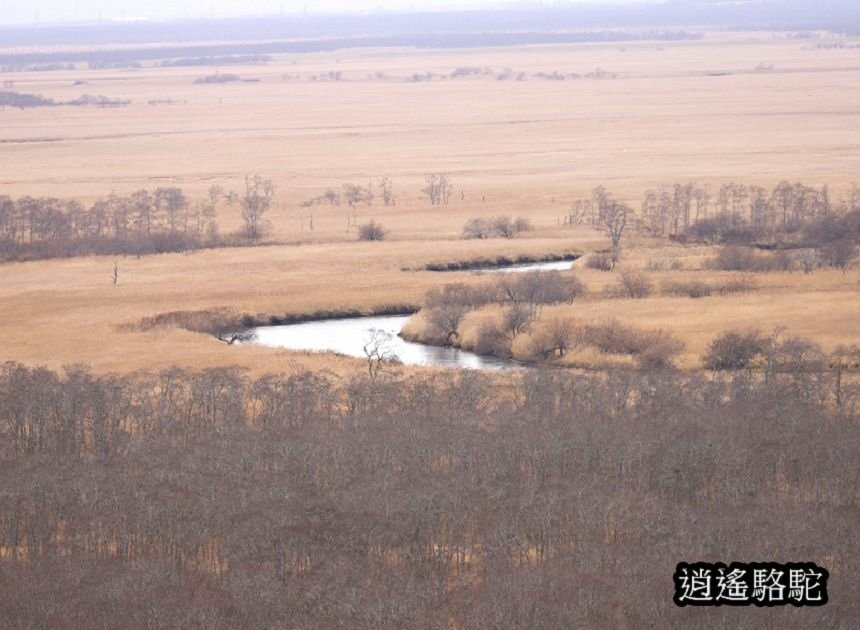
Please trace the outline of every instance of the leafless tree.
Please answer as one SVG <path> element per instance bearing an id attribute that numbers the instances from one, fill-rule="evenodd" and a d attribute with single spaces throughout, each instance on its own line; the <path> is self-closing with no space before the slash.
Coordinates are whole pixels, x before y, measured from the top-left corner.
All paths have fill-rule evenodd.
<path id="1" fill-rule="evenodd" d="M 532 229 L 529 221 L 521 217 L 514 219 L 508 216 L 498 216 L 492 220 L 493 229 L 495 233 L 504 238 L 510 239 L 515 237 L 520 233 Z"/>
<path id="2" fill-rule="evenodd" d="M 526 303 L 513 303 L 504 307 L 502 315 L 503 326 L 512 339 L 525 332 L 538 320 L 539 314 L 535 305 Z"/>
<path id="3" fill-rule="evenodd" d="M 453 184 L 449 175 L 444 173 L 435 173 L 426 176 L 426 187 L 421 190 L 422 194 L 430 201 L 431 205 L 447 205 L 453 190 Z"/>
<path id="4" fill-rule="evenodd" d="M 384 330 L 376 329 L 371 329 L 367 337 L 363 346 L 363 352 L 367 361 L 368 375 L 371 379 L 375 379 L 390 366 L 399 362 L 394 346 L 392 335 Z"/>
<path id="5" fill-rule="evenodd" d="M 613 248 L 618 248 L 623 235 L 626 229 L 633 219 L 633 213 L 630 207 L 623 203 L 615 201 L 610 201 L 606 203 L 601 211 L 601 217 L 599 227 L 602 231 L 606 232 L 611 239 Z"/>
<path id="6" fill-rule="evenodd" d="M 154 194 L 155 207 L 163 212 L 171 234 L 177 232 L 179 224 L 180 213 L 187 208 L 187 200 L 181 189 L 176 187 L 157 188 Z"/>
<path id="7" fill-rule="evenodd" d="M 343 184 L 342 197 L 351 208 L 362 203 L 368 207 L 372 205 L 374 196 L 370 188 L 351 183 Z"/>
<path id="8" fill-rule="evenodd" d="M 274 185 L 271 179 L 266 179 L 256 174 L 252 176 L 245 175 L 245 192 L 241 199 L 242 217 L 245 224 L 245 231 L 248 238 L 255 243 L 263 236 L 268 228 L 268 223 L 263 217 L 270 207 L 274 194 Z"/>
<path id="9" fill-rule="evenodd" d="M 387 207 L 396 205 L 396 199 L 393 190 L 393 184 L 390 178 L 387 177 L 383 177 L 379 184 L 384 205 Z"/>
<path id="10" fill-rule="evenodd" d="M 531 339 L 534 355 L 540 358 L 545 359 L 556 357 L 564 357 L 567 352 L 578 344 L 577 337 L 577 327 L 574 321 L 567 317 L 556 316 L 540 322 Z"/>

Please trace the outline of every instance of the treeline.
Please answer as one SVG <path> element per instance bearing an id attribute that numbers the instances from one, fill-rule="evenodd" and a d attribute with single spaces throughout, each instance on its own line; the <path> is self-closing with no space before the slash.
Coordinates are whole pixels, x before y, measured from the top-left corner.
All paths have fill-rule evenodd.
<path id="1" fill-rule="evenodd" d="M 664 371 L 616 371 L 598 376 L 532 369 L 500 381 L 490 373 L 462 372 L 370 379 L 306 373 L 250 379 L 235 369 L 99 377 L 80 366 L 55 373 L 6 363 L 0 375 L 0 627 L 170 628 L 385 627 L 431 628 L 798 627 L 851 628 L 860 614 L 857 541 L 858 427 L 856 407 L 835 407 L 823 386 L 798 387 L 793 378 L 760 379 L 743 371 L 721 378 Z M 671 601 L 672 575 L 678 561 L 812 561 L 830 570 L 828 606 L 817 608 L 678 609 Z"/>
<path id="2" fill-rule="evenodd" d="M 26 108 L 55 106 L 57 102 L 51 99 L 36 95 L 7 91 L 2 91 L 0 94 L 0 108 L 10 107 L 23 109 Z"/>
<path id="3" fill-rule="evenodd" d="M 853 182 L 845 196 L 835 199 L 827 186 L 815 187 L 796 182 L 782 181 L 770 190 L 765 187 L 732 182 L 723 184 L 716 190 L 691 182 L 645 191 L 638 215 L 640 229 L 657 236 L 687 236 L 709 242 L 752 243 L 757 239 L 792 238 L 798 241 L 833 237 L 827 230 L 837 232 L 844 227 L 860 234 L 860 186 Z M 575 200 L 564 223 L 600 225 L 605 214 L 615 201 L 605 187 L 599 186 L 593 190 L 591 198 Z"/>
<path id="4" fill-rule="evenodd" d="M 94 254 L 144 254 L 183 251 L 200 247 L 217 245 L 220 241 L 217 223 L 217 204 L 225 198 L 222 188 L 213 187 L 208 198 L 201 203 L 191 203 L 182 190 L 176 187 L 160 187 L 153 191 L 142 189 L 127 196 L 111 194 L 87 206 L 76 200 L 26 196 L 15 199 L 0 195 L 0 261 L 37 259 Z"/>
<path id="5" fill-rule="evenodd" d="M 85 94 L 75 99 L 68 101 L 58 101 L 37 95 L 5 91 L 0 91 L 0 110 L 6 107 L 10 107 L 22 109 L 41 107 L 50 107 L 63 105 L 78 106 L 121 107 L 131 104 L 131 100 L 112 98 L 101 95 L 93 95 Z"/>
<path id="6" fill-rule="evenodd" d="M 268 232 L 270 225 L 265 216 L 271 205 L 275 189 L 271 180 L 257 175 L 245 175 L 245 191 L 241 195 L 217 185 L 210 186 L 205 199 L 192 203 L 180 187 L 159 187 L 153 191 L 142 189 L 126 196 L 111 194 L 98 200 L 88 207 L 75 200 L 25 196 L 14 200 L 7 196 L 0 196 L 0 261 L 37 259 L 96 254 L 142 255 L 146 254 L 185 251 L 202 247 L 255 244 Z M 238 232 L 220 236 L 217 223 L 218 206 L 238 206 L 244 225 Z"/>
<path id="7" fill-rule="evenodd" d="M 697 32 L 652 30 L 648 32 L 636 31 L 591 31 L 557 32 L 557 24 L 552 25 L 553 32 L 523 31 L 519 26 L 516 32 L 490 32 L 479 26 L 472 32 L 462 32 L 462 21 L 457 18 L 455 32 L 414 32 L 414 24 L 405 28 L 408 33 L 398 29 L 389 35 L 366 34 L 355 36 L 352 28 L 343 36 L 333 36 L 329 33 L 314 38 L 304 30 L 305 24 L 296 34 L 296 40 L 285 41 L 282 33 L 272 37 L 269 41 L 245 42 L 203 43 L 211 38 L 212 27 L 210 22 L 197 22 L 203 41 L 186 45 L 165 45 L 104 49 L 90 49 L 79 47 L 67 50 L 47 52 L 9 52 L 0 54 L 0 65 L 14 67 L 33 65 L 82 63 L 95 64 L 107 62 L 125 64 L 193 56 L 213 59 L 212 64 L 217 65 L 219 58 L 238 56 L 255 58 L 279 54 L 314 53 L 360 48 L 394 47 L 435 48 L 473 48 L 491 46 L 518 46 L 522 45 L 590 43 L 596 42 L 617 43 L 654 40 L 661 41 L 686 41 L 703 39 L 703 33 Z M 189 41 L 189 28 L 196 24 L 185 23 L 177 34 L 177 41 Z M 28 42 L 32 42 L 32 33 L 28 33 Z"/>

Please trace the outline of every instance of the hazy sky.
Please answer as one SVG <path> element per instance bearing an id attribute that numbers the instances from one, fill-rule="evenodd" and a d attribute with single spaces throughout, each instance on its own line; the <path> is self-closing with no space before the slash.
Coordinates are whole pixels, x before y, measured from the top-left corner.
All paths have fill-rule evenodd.
<path id="1" fill-rule="evenodd" d="M 275 14 L 283 11 L 289 13 L 306 11 L 316 13 L 355 11 L 424 9 L 475 8 L 542 4 L 534 1 L 497 0 L 237 0 L 0 0 L 0 24 L 23 24 L 83 21 L 107 20 L 154 19 L 185 17 L 223 17 L 241 15 Z M 648 1 L 644 0 L 546 0 L 542 3 L 548 6 L 581 2 L 593 4 L 619 4 L 623 2 Z"/>

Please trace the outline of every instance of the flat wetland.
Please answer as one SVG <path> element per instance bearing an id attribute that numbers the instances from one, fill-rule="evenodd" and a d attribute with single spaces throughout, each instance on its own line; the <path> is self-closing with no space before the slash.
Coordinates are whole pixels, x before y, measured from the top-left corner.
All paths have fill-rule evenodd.
<path id="1" fill-rule="evenodd" d="M 127 194 L 144 187 L 181 186 L 194 204 L 214 183 L 240 192 L 245 174 L 258 173 L 276 183 L 268 245 L 118 259 L 118 285 L 111 284 L 113 256 L 5 264 L 0 267 L 0 306 L 5 328 L 0 358 L 53 367 L 84 361 L 100 372 L 240 364 L 255 373 L 286 370 L 291 365 L 343 370 L 361 365 L 353 360 L 245 345 L 229 347 L 209 336 L 169 327 L 139 333 L 127 325 L 164 312 L 226 308 L 248 314 L 281 315 L 420 304 L 426 289 L 475 276 L 403 270 L 484 257 L 584 253 L 608 247 L 608 238 L 588 228 L 561 224 L 572 202 L 600 184 L 637 209 L 645 189 L 692 180 L 715 189 L 728 180 L 772 186 L 784 179 L 829 188 L 840 197 L 860 170 L 860 49 L 815 50 L 808 42 L 754 33 L 730 37 L 711 35 L 699 42 L 649 42 L 458 50 L 351 50 L 307 55 L 278 55 L 267 64 L 220 68 L 252 82 L 194 84 L 214 68 L 194 67 L 6 73 L 15 90 L 65 101 L 87 93 L 132 100 L 126 108 L 60 107 L 0 111 L 0 194 L 76 198 L 88 203 L 108 193 Z M 643 327 L 671 330 L 687 344 L 677 364 L 692 369 L 709 341 L 723 329 L 751 326 L 767 331 L 780 324 L 828 349 L 860 340 L 860 271 L 854 270 L 758 274 L 758 288 L 750 293 L 697 299 L 657 296 L 639 300 L 605 299 L 600 290 L 614 275 L 579 269 L 589 293 L 566 309 L 585 322 L 614 318 Z M 682 270 L 649 273 L 654 280 L 718 276 L 701 265 L 714 250 L 631 236 L 625 239 L 621 268 L 644 269 L 651 258 L 672 257 L 682 260 Z M 398 203 L 393 206 L 316 206 L 311 213 L 301 202 L 349 182 L 365 185 L 390 177 Z M 506 214 L 525 218 L 536 228 L 516 239 L 464 240 L 459 235 L 468 218 Z M 432 207 L 420 194 L 426 174 L 448 172 L 455 185 L 450 204 Z M 390 233 L 385 242 L 359 243 L 349 221 L 379 220 Z M 497 80 L 494 74 L 449 78 L 459 66 L 528 73 L 527 81 Z M 241 227 L 240 209 L 222 205 L 217 219 L 223 233 Z M 532 77 L 540 72 L 580 75 L 562 82 Z M 447 76 L 426 82 L 408 79 L 428 72 Z"/>

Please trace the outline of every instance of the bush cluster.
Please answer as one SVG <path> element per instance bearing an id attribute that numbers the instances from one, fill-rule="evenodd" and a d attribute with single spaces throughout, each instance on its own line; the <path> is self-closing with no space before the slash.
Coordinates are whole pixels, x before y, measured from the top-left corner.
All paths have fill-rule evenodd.
<path id="1" fill-rule="evenodd" d="M 468 220 L 463 229 L 463 237 L 469 239 L 485 239 L 497 237 L 508 238 L 514 238 L 522 232 L 527 231 L 532 229 L 529 221 L 521 217 L 513 219 L 509 216 L 500 216 L 492 218 L 485 218 L 481 217 Z"/>

